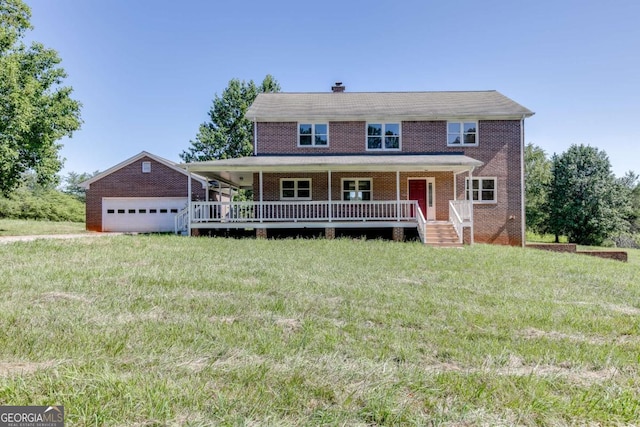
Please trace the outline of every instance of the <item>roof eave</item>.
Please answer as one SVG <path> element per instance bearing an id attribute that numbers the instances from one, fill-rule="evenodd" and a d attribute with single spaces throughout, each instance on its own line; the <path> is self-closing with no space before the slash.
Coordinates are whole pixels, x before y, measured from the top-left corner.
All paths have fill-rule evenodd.
<path id="1" fill-rule="evenodd" d="M 411 116 L 405 115 L 381 114 L 374 113 L 358 115 L 343 115 L 339 116 L 325 115 L 308 115 L 303 117 L 290 115 L 274 116 L 246 116 L 249 120 L 257 122 L 299 122 L 303 120 L 308 121 L 346 122 L 349 121 L 369 121 L 377 119 L 392 120 L 400 122 L 405 121 L 436 121 L 459 120 L 519 120 L 523 118 L 529 118 L 536 113 L 529 111 L 518 113 L 505 113 L 485 114 L 469 113 L 441 115 L 415 115 Z"/>

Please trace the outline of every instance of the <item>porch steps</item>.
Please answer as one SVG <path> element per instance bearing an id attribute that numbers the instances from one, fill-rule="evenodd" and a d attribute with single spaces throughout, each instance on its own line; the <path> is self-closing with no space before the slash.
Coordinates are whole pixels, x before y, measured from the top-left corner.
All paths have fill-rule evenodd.
<path id="1" fill-rule="evenodd" d="M 435 222 L 431 223 L 427 223 L 425 232 L 426 240 L 426 245 L 437 247 L 460 247 L 464 246 L 460 242 L 457 234 L 452 224 L 445 222 Z"/>

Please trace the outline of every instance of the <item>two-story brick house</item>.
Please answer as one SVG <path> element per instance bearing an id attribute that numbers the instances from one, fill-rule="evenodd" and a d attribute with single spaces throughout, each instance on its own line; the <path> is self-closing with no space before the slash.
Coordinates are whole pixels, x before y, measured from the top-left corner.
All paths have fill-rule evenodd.
<path id="1" fill-rule="evenodd" d="M 208 177 L 231 188 L 249 188 L 253 190 L 253 202 L 195 202 L 182 214 L 181 223 L 187 229 L 228 228 L 255 228 L 257 236 L 268 236 L 272 229 L 312 228 L 321 230 L 331 239 L 339 228 L 369 227 L 393 229 L 394 238 L 400 239 L 406 229 L 415 229 L 426 244 L 443 241 L 436 230 L 455 229 L 456 241 L 524 245 L 524 182 L 523 177 L 524 119 L 533 115 L 531 111 L 495 91 L 350 93 L 337 83 L 329 93 L 267 93 L 259 95 L 245 115 L 254 122 L 254 156 L 181 165 L 189 172 Z"/>

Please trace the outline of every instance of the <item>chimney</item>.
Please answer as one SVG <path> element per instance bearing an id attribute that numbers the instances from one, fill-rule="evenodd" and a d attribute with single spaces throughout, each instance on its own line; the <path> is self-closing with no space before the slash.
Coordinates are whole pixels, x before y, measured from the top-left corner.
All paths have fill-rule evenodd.
<path id="1" fill-rule="evenodd" d="M 345 91 L 345 86 L 341 83 L 343 82 L 337 82 L 334 84 L 336 85 L 331 88 L 333 93 L 341 93 Z"/>

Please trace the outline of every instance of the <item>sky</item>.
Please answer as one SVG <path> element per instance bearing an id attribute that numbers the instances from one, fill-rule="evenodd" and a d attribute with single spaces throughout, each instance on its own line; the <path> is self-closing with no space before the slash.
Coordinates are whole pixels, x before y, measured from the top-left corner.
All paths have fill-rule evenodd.
<path id="1" fill-rule="evenodd" d="M 73 97 L 82 103 L 82 129 L 62 141 L 61 156 L 66 159 L 63 173 L 104 170 L 144 150 L 177 162 L 195 137 L 200 124 L 206 121 L 214 97 L 221 94 L 231 79 L 260 82 L 268 73 L 274 76 L 285 92 L 326 92 L 338 80 L 351 92 L 394 91 L 497 90 L 536 113 L 525 122 L 525 140 L 543 148 L 549 155 L 563 152 L 573 144 L 591 145 L 607 152 L 616 177 L 630 170 L 640 173 L 640 143 L 636 128 L 640 128 L 640 1 L 540 0 L 523 2 L 511 0 L 419 0 L 335 1 L 250 0 L 240 1 L 191 0 L 25 0 L 32 10 L 33 29 L 27 37 L 58 51 L 67 74 L 65 85 L 73 87 Z"/>

